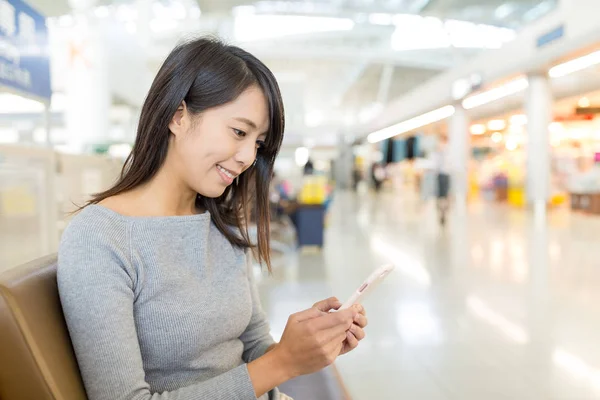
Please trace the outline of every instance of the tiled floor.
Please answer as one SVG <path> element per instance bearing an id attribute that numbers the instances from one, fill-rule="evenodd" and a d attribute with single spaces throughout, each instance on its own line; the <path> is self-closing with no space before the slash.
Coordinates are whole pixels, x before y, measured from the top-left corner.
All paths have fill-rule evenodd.
<path id="1" fill-rule="evenodd" d="M 329 219 L 326 245 L 321 253 L 304 255 L 290 261 L 261 284 L 264 305 L 270 315 L 275 337 L 281 333 L 289 314 L 308 307 L 317 300 L 335 295 L 344 300 L 372 269 L 387 261 L 395 262 L 397 269 L 365 302 L 370 318 L 367 338 L 356 351 L 339 359 L 337 364 L 355 400 L 575 400 L 600 399 L 600 262 L 597 255 L 600 219 L 559 211 L 551 213 L 546 224 L 535 223 L 528 212 L 501 206 L 471 205 L 465 213 L 454 212 L 447 227 L 442 230 L 437 224 L 433 207 L 389 194 L 379 196 L 342 194 L 335 199 Z"/>

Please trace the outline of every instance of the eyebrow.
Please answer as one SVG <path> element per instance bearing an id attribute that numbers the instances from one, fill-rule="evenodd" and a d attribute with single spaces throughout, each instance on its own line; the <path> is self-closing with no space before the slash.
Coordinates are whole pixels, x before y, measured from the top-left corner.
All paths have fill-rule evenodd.
<path id="1" fill-rule="evenodd" d="M 252 121 L 246 118 L 242 117 L 235 117 L 234 119 L 246 124 L 252 128 L 256 130 L 257 129 L 257 125 Z"/>

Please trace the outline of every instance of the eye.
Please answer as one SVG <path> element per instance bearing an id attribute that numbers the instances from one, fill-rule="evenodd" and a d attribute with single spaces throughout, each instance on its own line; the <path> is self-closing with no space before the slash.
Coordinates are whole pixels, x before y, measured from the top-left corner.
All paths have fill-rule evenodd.
<path id="1" fill-rule="evenodd" d="M 244 137 L 246 136 L 246 132 L 242 131 L 238 129 L 232 128 L 235 134 L 240 137 Z"/>

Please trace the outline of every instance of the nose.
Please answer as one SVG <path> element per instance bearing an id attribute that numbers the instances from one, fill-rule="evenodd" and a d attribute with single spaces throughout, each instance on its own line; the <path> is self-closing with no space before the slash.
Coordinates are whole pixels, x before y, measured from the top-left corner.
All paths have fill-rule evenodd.
<path id="1" fill-rule="evenodd" d="M 255 142 L 250 140 L 245 140 L 240 146 L 235 156 L 235 159 L 242 168 L 244 170 L 250 166 L 254 161 L 256 157 L 256 146 Z"/>

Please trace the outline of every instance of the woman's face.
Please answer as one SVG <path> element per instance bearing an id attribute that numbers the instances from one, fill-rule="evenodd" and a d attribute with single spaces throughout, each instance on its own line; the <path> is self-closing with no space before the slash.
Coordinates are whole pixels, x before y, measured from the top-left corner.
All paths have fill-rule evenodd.
<path id="1" fill-rule="evenodd" d="M 253 165 L 257 151 L 264 141 L 269 129 L 269 114 L 266 97 L 258 86 L 253 85 L 247 89 L 232 102 L 207 110 L 199 115 L 191 116 L 184 105 L 178 110 L 169 126 L 172 134 L 169 152 L 174 152 L 177 171 L 189 188 L 205 197 L 214 198 L 221 196 L 227 187 L 234 183 L 236 177 Z"/>

